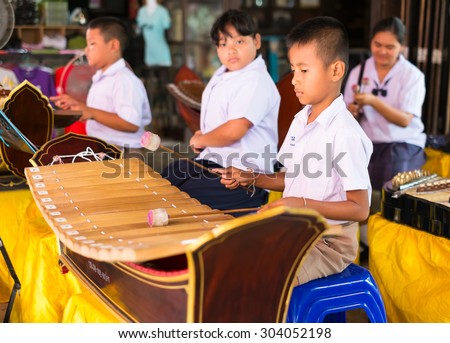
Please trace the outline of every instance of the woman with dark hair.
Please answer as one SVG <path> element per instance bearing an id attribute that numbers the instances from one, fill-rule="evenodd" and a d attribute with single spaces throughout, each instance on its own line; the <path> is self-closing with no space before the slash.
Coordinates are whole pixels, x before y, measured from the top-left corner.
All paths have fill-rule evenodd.
<path id="1" fill-rule="evenodd" d="M 357 66 L 351 71 L 345 88 L 344 99 L 350 111 L 359 120 L 362 127 L 374 144 L 374 149 L 369 166 L 369 172 L 373 189 L 372 206 L 372 212 L 378 212 L 380 203 L 380 196 L 383 185 L 399 172 L 419 169 L 425 162 L 426 158 L 423 150 L 426 139 L 423 123 L 421 119 L 422 109 L 426 91 L 424 74 L 402 55 L 405 43 L 405 26 L 399 18 L 391 17 L 379 21 L 373 28 L 370 46 L 372 56 L 366 60 L 362 71 L 362 64 Z"/>
<path id="2" fill-rule="evenodd" d="M 423 124 L 421 119 L 423 102 L 425 97 L 425 81 L 424 74 L 416 67 L 402 56 L 405 42 L 405 27 L 399 18 L 392 17 L 380 21 L 374 26 L 371 42 L 371 50 L 372 56 L 366 61 L 364 71 L 362 75 L 362 85 L 358 86 L 357 80 L 362 65 L 357 66 L 351 71 L 345 90 L 345 100 L 350 111 L 359 119 L 362 127 L 374 144 L 374 151 L 369 169 L 371 175 L 372 187 L 376 190 L 381 190 L 385 182 L 389 180 L 399 172 L 417 169 L 424 165 L 425 159 L 423 150 L 426 138 Z"/>

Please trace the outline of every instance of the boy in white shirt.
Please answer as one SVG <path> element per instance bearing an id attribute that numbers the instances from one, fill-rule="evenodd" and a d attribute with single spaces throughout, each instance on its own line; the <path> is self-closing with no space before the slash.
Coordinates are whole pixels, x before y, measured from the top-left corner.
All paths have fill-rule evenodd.
<path id="1" fill-rule="evenodd" d="M 358 222 L 368 218 L 371 188 L 368 172 L 368 165 L 372 151 L 372 143 L 347 108 L 340 91 L 342 81 L 346 73 L 348 60 L 348 36 L 342 23 L 332 17 L 316 17 L 296 25 L 287 37 L 288 56 L 293 74 L 292 82 L 297 98 L 305 107 L 295 116 L 277 157 L 281 164 L 286 167 L 286 171 L 273 174 L 252 173 L 234 168 L 220 169 L 214 170 L 222 174 L 222 183 L 228 188 L 233 189 L 239 185 L 247 186 L 253 183 L 259 187 L 283 192 L 283 197 L 263 207 L 261 211 L 277 206 L 306 207 L 316 210 L 327 219 L 330 224 L 337 225 L 332 235 L 324 235 L 310 251 L 300 269 L 297 278 L 298 284 L 343 271 L 356 258 L 358 246 L 357 236 Z"/>
<path id="2" fill-rule="evenodd" d="M 119 19 L 112 17 L 99 17 L 90 21 L 86 32 L 87 45 L 85 52 L 89 65 L 97 69 L 92 78 L 93 82 L 89 90 L 86 103 L 77 100 L 66 94 L 49 98 L 59 107 L 70 110 L 82 110 L 80 121 L 86 121 L 86 130 L 88 135 L 102 139 L 109 143 L 128 149 L 137 149 L 145 153 L 140 144 L 140 140 L 145 130 L 145 126 L 151 122 L 151 112 L 146 90 L 142 82 L 129 67 L 122 56 L 128 40 L 126 28 Z"/>

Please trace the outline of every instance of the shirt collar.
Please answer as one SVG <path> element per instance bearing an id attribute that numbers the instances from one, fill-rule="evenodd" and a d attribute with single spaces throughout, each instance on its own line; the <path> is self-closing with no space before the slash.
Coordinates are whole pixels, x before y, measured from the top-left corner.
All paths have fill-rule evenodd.
<path id="1" fill-rule="evenodd" d="M 125 59 L 121 58 L 114 63 L 105 70 L 106 71 L 99 70 L 95 73 L 92 79 L 94 83 L 95 82 L 106 76 L 112 76 L 116 74 L 119 70 L 126 66 Z"/>
<path id="2" fill-rule="evenodd" d="M 384 81 L 380 84 L 384 84 L 386 81 L 399 72 L 403 70 L 404 66 L 407 62 L 406 58 L 401 54 L 399 54 L 399 57 L 397 61 L 384 78 Z M 375 61 L 373 57 L 370 58 L 370 63 L 372 64 L 373 76 L 374 80 L 375 80 L 379 82 L 378 75 L 376 70 Z"/>
<path id="3" fill-rule="evenodd" d="M 325 110 L 321 112 L 319 116 L 314 120 L 315 125 L 319 125 L 324 127 L 326 130 L 329 126 L 337 115 L 346 109 L 345 103 L 343 99 L 343 95 L 341 93 Z M 296 120 L 299 120 L 306 128 L 308 118 L 311 111 L 312 105 L 306 105 L 302 110 L 295 115 Z"/>
<path id="4" fill-rule="evenodd" d="M 391 69 L 386 76 L 385 79 L 386 80 L 394 75 L 403 69 L 404 65 L 406 62 L 406 61 L 405 57 L 401 54 L 400 53 L 398 60 Z"/>
<path id="5" fill-rule="evenodd" d="M 262 67 L 266 68 L 265 67 L 265 63 L 261 55 L 258 55 L 254 60 L 243 68 L 235 71 L 227 72 L 226 71 L 226 67 L 222 64 L 217 71 L 216 75 L 218 76 L 222 76 L 224 78 L 228 78 L 233 77 L 239 73 L 255 69 L 259 69 Z"/>

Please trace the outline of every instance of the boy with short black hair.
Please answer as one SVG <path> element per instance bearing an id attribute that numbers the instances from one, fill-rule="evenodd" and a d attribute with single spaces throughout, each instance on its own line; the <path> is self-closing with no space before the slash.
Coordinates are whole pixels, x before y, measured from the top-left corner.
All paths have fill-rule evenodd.
<path id="1" fill-rule="evenodd" d="M 128 148 L 141 148 L 140 139 L 145 131 L 144 127 L 150 123 L 151 119 L 150 106 L 145 88 L 142 82 L 128 66 L 122 56 L 124 50 L 127 44 L 128 38 L 125 25 L 118 19 L 113 17 L 98 17 L 89 22 L 86 34 L 87 45 L 85 51 L 89 65 L 95 67 L 97 71 L 92 78 L 93 82 L 89 90 L 86 104 L 65 94 L 49 98 L 58 106 L 65 109 L 82 111 L 81 121 L 87 121 L 86 130 L 88 135 L 102 139 L 109 143 Z"/>
<path id="2" fill-rule="evenodd" d="M 367 168 L 372 151 L 372 144 L 352 115 L 347 109 L 340 91 L 342 82 L 347 69 L 348 51 L 348 37 L 344 26 L 336 19 L 329 17 L 316 17 L 301 23 L 294 27 L 287 37 L 288 56 L 293 74 L 292 82 L 297 98 L 305 107 L 295 116 L 277 157 L 287 171 L 271 174 L 257 174 L 233 168 L 215 170 L 222 173 L 222 182 L 227 188 L 234 189 L 238 184 L 246 186 L 252 184 L 264 188 L 283 192 L 283 197 L 263 207 L 261 211 L 277 206 L 306 207 L 316 210 L 333 225 L 333 230 L 326 234 L 314 245 L 305 259 L 297 276 L 298 284 L 343 271 L 356 258 L 358 246 L 357 236 L 358 222 L 366 219 L 369 213 L 371 186 Z"/>

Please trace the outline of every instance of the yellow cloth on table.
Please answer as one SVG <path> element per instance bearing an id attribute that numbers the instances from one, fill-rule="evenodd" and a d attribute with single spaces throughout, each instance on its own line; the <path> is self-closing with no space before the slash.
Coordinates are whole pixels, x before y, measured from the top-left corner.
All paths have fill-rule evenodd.
<path id="1" fill-rule="evenodd" d="M 29 190 L 16 190 L 14 191 L 8 191 L 0 192 L 0 219 L 1 217 L 0 233 L 4 246 L 10 258 L 18 239 L 19 239 L 18 228 L 25 215 L 30 204 L 35 203 Z M 7 302 L 12 288 L 13 282 L 11 278 L 10 273 L 4 261 L 2 255 L 0 258 L 0 302 Z M 16 267 L 14 261 L 12 261 L 14 267 Z"/>
<path id="2" fill-rule="evenodd" d="M 10 322 L 40 323 L 71 322 L 117 322 L 118 319 L 108 312 L 105 306 L 88 293 L 72 273 L 62 274 L 58 263 L 59 257 L 58 242 L 55 235 L 42 216 L 33 199 L 30 190 L 0 191 L 0 234 L 21 284 L 20 294 L 17 295 L 11 313 Z M 0 301 L 7 302 L 13 286 L 13 281 L 4 262 L 0 260 Z"/>
<path id="3" fill-rule="evenodd" d="M 385 304 L 388 322 L 424 322 L 428 323 L 439 322 L 450 322 L 450 239 L 440 237 L 403 225 L 384 219 L 379 213 L 369 217 L 368 230 L 368 236 L 370 248 L 369 268 L 379 287 Z"/>
<path id="4" fill-rule="evenodd" d="M 16 271 L 22 286 L 20 296 L 16 299 L 11 317 L 11 322 L 60 322 L 65 305 L 72 294 L 81 292 L 78 282 L 72 273 L 62 274 L 58 262 L 59 258 L 57 241 L 53 232 L 42 217 L 31 219 L 25 218 L 20 227 L 22 238 L 17 244 L 11 257 L 17 266 Z"/>
<path id="5" fill-rule="evenodd" d="M 64 323 L 116 323 L 121 321 L 113 315 L 94 295 L 87 290 L 83 290 L 81 294 L 74 294 L 69 300 L 64 311 L 62 321 Z"/>

